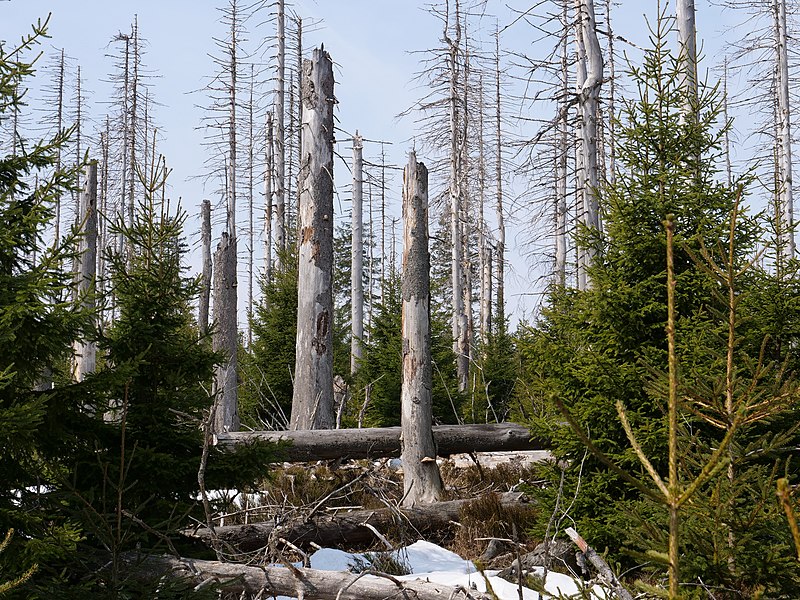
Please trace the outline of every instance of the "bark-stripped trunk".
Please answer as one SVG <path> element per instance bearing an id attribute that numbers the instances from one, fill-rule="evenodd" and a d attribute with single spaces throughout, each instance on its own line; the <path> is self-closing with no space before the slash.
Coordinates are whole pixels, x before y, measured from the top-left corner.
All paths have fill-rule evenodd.
<path id="1" fill-rule="evenodd" d="M 138 68 L 139 58 L 138 35 L 138 18 L 135 16 L 132 30 L 132 64 L 133 72 L 131 82 L 131 108 L 130 121 L 129 144 L 130 146 L 128 155 L 129 163 L 129 179 L 127 183 L 129 200 L 128 213 L 129 223 L 133 223 L 136 200 L 135 197 L 135 183 L 137 178 L 136 169 L 136 145 L 138 97 Z M 148 143 L 145 137 L 145 145 Z"/>
<path id="2" fill-rule="evenodd" d="M 697 62 L 696 39 L 695 8 L 695 0 L 676 0 L 676 14 L 679 54 L 681 65 L 680 87 L 683 91 L 683 97 L 686 104 L 684 110 L 685 114 L 692 112 L 696 104 L 697 92 Z"/>
<path id="3" fill-rule="evenodd" d="M 273 112 L 268 112 L 266 118 L 266 148 L 264 182 L 265 209 L 264 256 L 264 265 L 265 279 L 268 284 L 272 279 L 273 233 L 273 189 L 272 185 L 273 181 L 274 160 L 273 119 Z"/>
<path id="4" fill-rule="evenodd" d="M 478 163 L 478 237 L 479 247 L 478 251 L 480 278 L 479 310 L 480 314 L 479 333 L 481 343 L 484 349 L 491 330 L 492 306 L 492 293 L 491 252 L 488 234 L 488 226 L 485 220 L 486 182 L 486 164 L 484 130 L 484 90 L 482 77 L 479 77 L 479 103 L 478 146 L 479 150 Z"/>
<path id="5" fill-rule="evenodd" d="M 363 142 L 357 131 L 353 141 L 353 191 L 351 236 L 351 337 L 351 374 L 356 374 L 362 355 L 363 331 L 364 317 L 363 260 L 363 218 L 362 214 L 363 202 Z"/>
<path id="6" fill-rule="evenodd" d="M 580 43 L 585 53 L 585 64 L 579 95 L 581 158 L 583 174 L 581 187 L 583 224 L 590 233 L 599 230 L 599 208 L 598 197 L 599 179 L 598 175 L 597 128 L 599 98 L 603 72 L 603 58 L 596 32 L 596 23 L 593 0 L 577 0 L 580 17 L 578 21 Z M 593 261 L 596 254 L 594 243 L 590 240 L 583 251 L 582 262 L 582 289 L 586 289 L 590 284 L 586 270 Z"/>
<path id="7" fill-rule="evenodd" d="M 568 100 L 569 76 L 568 36 L 564 34 L 561 44 L 561 89 L 560 94 L 562 99 L 559 105 L 559 116 L 556 135 L 555 173 L 556 177 L 555 188 L 556 193 L 555 212 L 555 279 L 559 286 L 566 286 L 567 242 L 567 205 L 568 151 L 569 145 L 567 104 Z M 564 0 L 562 7 L 562 23 L 566 32 L 568 25 L 568 13 L 567 2 Z"/>
<path id="8" fill-rule="evenodd" d="M 469 100 L 470 55 L 468 45 L 468 36 L 464 35 L 464 64 L 462 82 L 462 95 L 461 99 L 462 109 L 459 161 L 459 178 L 460 210 L 459 221 L 461 225 L 462 292 L 464 297 L 463 301 L 464 313 L 459 343 L 462 366 L 463 371 L 458 375 L 463 375 L 464 392 L 469 385 L 469 366 L 471 362 L 474 341 L 473 298 L 473 287 L 470 245 L 472 217 L 469 183 L 471 179 L 471 166 L 469 158 L 469 120 L 471 116 Z M 466 31 L 466 18 L 463 26 Z"/>
<path id="9" fill-rule="evenodd" d="M 198 319 L 198 323 L 200 335 L 203 336 L 207 335 L 209 324 L 209 315 L 211 291 L 212 264 L 211 247 L 211 204 L 209 199 L 203 199 L 201 206 L 201 229 L 202 263 L 201 290 L 199 304 Z"/>
<path id="10" fill-rule="evenodd" d="M 776 218 L 780 244 L 779 251 L 784 263 L 794 257 L 795 251 L 792 178 L 791 115 L 789 92 L 788 58 L 786 8 L 786 0 L 773 0 L 773 7 L 775 18 L 777 81 L 777 110 L 779 139 L 778 144 L 779 159 L 778 164 L 778 214 Z"/>
<path id="11" fill-rule="evenodd" d="M 65 52 L 62 48 L 59 63 L 57 81 L 57 100 L 56 123 L 57 131 L 61 131 L 63 127 L 64 85 L 65 87 Z M 61 193 L 56 196 L 55 221 L 54 246 L 57 246 L 61 236 L 61 214 L 62 210 L 61 201 Z M 56 168 L 60 173 L 62 166 L 62 149 L 60 145 L 57 149 Z M 16 140 L 16 136 L 14 136 L 14 143 Z"/>
<path id="12" fill-rule="evenodd" d="M 428 175 L 424 163 L 416 163 L 416 155 L 412 151 L 404 173 L 403 204 L 404 238 L 402 278 L 402 327 L 403 343 L 401 409 L 402 436 L 401 440 L 404 471 L 404 507 L 441 500 L 443 486 L 436 461 L 436 451 L 432 431 L 432 378 L 430 312 L 430 259 L 428 247 Z"/>
<path id="13" fill-rule="evenodd" d="M 496 300 L 497 304 L 496 321 L 500 328 L 505 328 L 505 303 L 504 286 L 505 276 L 505 232 L 504 203 L 502 179 L 503 169 L 501 99 L 501 80 L 499 34 L 499 29 L 495 35 L 496 40 L 495 53 L 495 121 L 496 163 L 495 167 L 496 189 L 496 219 L 497 223 L 496 266 L 497 271 L 496 280 Z"/>
<path id="14" fill-rule="evenodd" d="M 254 245 L 255 241 L 254 208 L 255 175 L 254 152 L 255 143 L 254 134 L 254 65 L 251 64 L 249 87 L 248 124 L 248 190 L 248 270 L 247 331 L 248 347 L 252 346 L 252 322 L 254 314 L 253 308 L 254 272 Z"/>
<path id="15" fill-rule="evenodd" d="M 276 264 L 277 268 L 282 268 L 283 256 L 286 245 L 285 182 L 285 156 L 286 158 L 284 119 L 285 111 L 285 4 L 284 0 L 277 1 L 277 88 L 275 96 L 275 154 L 274 158 L 275 170 L 275 226 Z"/>
<path id="16" fill-rule="evenodd" d="M 85 168 L 84 188 L 81 195 L 80 210 L 78 214 L 78 220 L 81 226 L 82 235 L 79 248 L 79 267 L 75 275 L 78 301 L 82 303 L 85 309 L 93 312 L 95 307 L 95 293 L 97 250 L 97 162 L 93 161 Z M 95 371 L 96 365 L 96 342 L 92 340 L 80 340 L 74 344 L 75 358 L 75 366 L 73 376 L 76 381 L 82 381 L 86 375 Z"/>
<path id="17" fill-rule="evenodd" d="M 614 186 L 616 181 L 616 122 L 615 118 L 616 90 L 616 72 L 614 48 L 614 38 L 611 19 L 612 0 L 607 0 L 606 5 L 606 21 L 607 35 L 609 75 L 608 80 L 609 84 L 608 105 L 608 127 L 609 131 L 608 142 L 608 165 L 609 169 L 608 176 L 609 185 Z"/>
<path id="18" fill-rule="evenodd" d="M 453 349 L 457 359 L 457 372 L 459 391 L 466 391 L 468 383 L 468 373 L 469 369 L 468 348 L 464 348 L 464 341 L 467 335 L 467 327 L 464 300 L 464 292 L 462 256 L 462 241 L 461 210 L 459 126 L 458 105 L 459 101 L 457 87 L 459 76 L 458 65 L 461 31 L 458 0 L 456 0 L 454 24 L 455 31 L 454 38 L 450 37 L 448 32 L 449 22 L 445 22 L 444 37 L 448 45 L 449 87 L 450 176 L 449 181 L 451 257 L 452 322 Z"/>
<path id="19" fill-rule="evenodd" d="M 237 323 L 237 304 L 236 239 L 223 232 L 215 254 L 214 281 L 214 319 L 216 326 L 213 337 L 212 345 L 214 352 L 221 352 L 224 357 L 223 362 L 215 367 L 213 391 L 216 399 L 215 432 L 235 431 L 239 429 L 239 421 L 237 391 L 237 354 L 238 346 Z"/>
<path id="20" fill-rule="evenodd" d="M 331 57 L 322 47 L 313 51 L 312 59 L 303 62 L 303 123 L 301 181 L 299 219 L 298 262 L 298 303 L 295 378 L 290 429 L 327 429 L 334 426 L 332 351 L 332 329 L 333 309 L 332 286 L 333 252 L 333 150 L 334 124 L 333 120 L 334 82 Z"/>

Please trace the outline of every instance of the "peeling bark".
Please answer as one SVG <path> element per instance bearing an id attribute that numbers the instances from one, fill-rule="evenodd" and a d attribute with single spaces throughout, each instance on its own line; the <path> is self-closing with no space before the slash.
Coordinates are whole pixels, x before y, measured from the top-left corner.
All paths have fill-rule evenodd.
<path id="1" fill-rule="evenodd" d="M 93 311 L 95 306 L 95 295 L 97 251 L 97 161 L 92 161 L 85 169 L 84 187 L 81 196 L 79 217 L 82 231 L 79 250 L 78 269 L 75 274 L 77 298 L 87 310 Z M 86 375 L 95 371 L 96 365 L 96 342 L 89 340 L 81 340 L 74 343 L 75 361 L 73 376 L 76 381 L 82 381 Z"/>

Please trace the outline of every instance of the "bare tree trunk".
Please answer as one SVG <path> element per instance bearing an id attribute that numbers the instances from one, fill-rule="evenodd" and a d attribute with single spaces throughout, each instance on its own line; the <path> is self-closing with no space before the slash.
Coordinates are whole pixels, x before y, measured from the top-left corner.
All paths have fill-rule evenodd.
<path id="1" fill-rule="evenodd" d="M 453 350 L 457 358 L 457 371 L 459 391 L 466 391 L 468 383 L 468 374 L 469 368 L 468 355 L 463 346 L 463 341 L 467 332 L 464 302 L 462 251 L 462 229 L 460 221 L 461 213 L 460 162 L 458 105 L 459 101 L 457 89 L 458 79 L 458 58 L 460 45 L 461 29 L 458 0 L 454 0 L 456 5 L 454 22 L 455 36 L 451 38 L 448 31 L 449 21 L 445 22 L 444 37 L 448 45 L 449 73 L 449 117 L 450 139 L 450 172 L 449 187 L 451 255 L 452 317 Z"/>
<path id="2" fill-rule="evenodd" d="M 780 252 L 784 263 L 794 257 L 795 253 L 792 177 L 791 116 L 789 89 L 787 28 L 786 17 L 786 0 L 773 0 L 773 8 L 775 17 L 777 80 L 777 112 L 779 123 L 779 182 L 778 195 L 779 213 L 776 218 L 780 240 Z"/>
<path id="3" fill-rule="evenodd" d="M 273 234 L 273 191 L 274 155 L 273 122 L 273 114 L 270 110 L 266 117 L 266 148 L 264 182 L 265 210 L 264 255 L 264 269 L 266 282 L 271 282 L 272 278 Z"/>
<path id="4" fill-rule="evenodd" d="M 333 427 L 335 420 L 333 405 L 332 332 L 333 307 L 332 288 L 333 246 L 333 148 L 334 126 L 333 118 L 334 82 L 331 57 L 323 48 L 314 49 L 312 59 L 303 61 L 303 160 L 301 168 L 302 187 L 300 191 L 298 257 L 298 305 L 295 377 L 290 429 L 327 429 Z"/>
<path id="5" fill-rule="evenodd" d="M 565 29 L 561 44 L 561 98 L 556 137 L 555 173 L 556 177 L 555 188 L 556 194 L 555 217 L 555 279 L 559 286 L 566 286 L 567 242 L 567 205 L 568 151 L 569 145 L 567 101 L 568 103 L 569 74 L 568 37 L 566 33 L 568 26 L 568 10 L 566 0 L 562 4 L 562 22 Z"/>
<path id="6" fill-rule="evenodd" d="M 209 199 L 203 199 L 201 206 L 201 229 L 202 263 L 201 288 L 198 316 L 198 324 L 201 337 L 208 334 L 210 305 L 212 268 L 211 243 L 211 204 Z"/>
<path id="7" fill-rule="evenodd" d="M 496 264 L 497 274 L 496 279 L 497 325 L 501 328 L 505 328 L 505 297 L 504 293 L 505 269 L 505 220 L 503 190 L 502 182 L 503 166 L 502 141 L 501 84 L 499 29 L 495 34 L 496 41 L 495 50 L 495 91 L 496 163 L 495 168 L 496 186 L 496 215 L 497 225 Z"/>
<path id="8" fill-rule="evenodd" d="M 128 155 L 129 163 L 129 181 L 122 184 L 128 185 L 129 205 L 129 223 L 133 223 L 133 218 L 135 207 L 135 183 L 137 178 L 136 167 L 136 140 L 137 126 L 138 90 L 138 66 L 139 62 L 138 29 L 138 17 L 134 16 L 131 39 L 133 48 L 132 49 L 133 72 L 131 82 L 131 105 L 129 141 L 130 146 Z M 148 143 L 145 138 L 145 145 Z"/>
<path id="9" fill-rule="evenodd" d="M 223 353 L 224 361 L 215 367 L 213 390 L 217 405 L 214 430 L 218 433 L 238 430 L 240 425 L 238 412 L 237 381 L 237 354 L 238 346 L 237 323 L 237 303 L 236 240 L 223 231 L 215 256 L 214 281 L 214 319 L 216 326 L 213 337 L 212 344 L 214 351 Z"/>
<path id="10" fill-rule="evenodd" d="M 215 443 L 225 448 L 260 440 L 271 443 L 290 442 L 284 453 L 288 461 L 303 462 L 322 460 L 395 457 L 401 455 L 402 427 L 327 430 L 275 431 L 247 431 L 228 433 L 218 433 L 215 437 Z M 523 451 L 544 449 L 540 443 L 531 440 L 529 429 L 525 426 L 507 422 L 501 423 L 432 426 L 432 432 L 437 455 L 441 457 L 470 452 Z"/>
<path id="11" fill-rule="evenodd" d="M 486 185 L 486 164 L 484 130 L 484 92 L 483 79 L 481 75 L 478 89 L 479 101 L 478 146 L 479 150 L 478 165 L 478 229 L 480 282 L 479 309 L 480 314 L 479 335 L 481 343 L 484 348 L 491 331 L 492 323 L 492 287 L 491 254 L 488 232 L 488 226 L 485 219 Z"/>
<path id="12" fill-rule="evenodd" d="M 247 165 L 248 175 L 248 265 L 247 335 L 248 347 L 252 346 L 253 335 L 252 326 L 254 311 L 253 295 L 254 285 L 254 250 L 255 236 L 254 213 L 255 170 L 254 157 L 254 147 L 255 143 L 254 134 L 254 82 L 255 78 L 254 71 L 254 65 L 251 64 L 249 87 L 248 124 L 248 160 Z"/>
<path id="13" fill-rule="evenodd" d="M 402 323 L 403 347 L 401 406 L 402 435 L 401 440 L 404 471 L 404 507 L 441 500 L 443 486 L 436 461 L 436 451 L 432 431 L 432 382 L 430 308 L 430 259 L 428 247 L 428 179 L 425 164 L 416 162 L 416 154 L 411 151 L 404 175 L 403 201 L 404 241 L 402 279 Z"/>
<path id="14" fill-rule="evenodd" d="M 676 17 L 678 33 L 678 44 L 682 69 L 681 68 L 680 86 L 683 91 L 686 104 L 685 113 L 693 112 L 697 94 L 697 62 L 696 39 L 695 8 L 695 0 L 676 0 Z"/>
<path id="15" fill-rule="evenodd" d="M 351 236 L 351 337 L 351 374 L 356 374 L 362 354 L 364 316 L 363 259 L 363 141 L 357 131 L 353 141 L 353 191 Z"/>
<path id="16" fill-rule="evenodd" d="M 279 269 L 283 267 L 283 253 L 286 248 L 285 180 L 285 159 L 286 155 L 284 122 L 285 108 L 285 49 L 286 45 L 285 32 L 285 0 L 278 0 L 277 29 L 277 88 L 275 98 L 275 202 L 276 221 L 275 225 L 276 265 Z"/>
<path id="17" fill-rule="evenodd" d="M 582 199 L 583 224 L 589 232 L 599 231 L 599 217 L 598 190 L 599 186 L 597 148 L 597 128 L 599 96 L 603 73 L 603 63 L 602 54 L 596 32 L 596 23 L 593 0 L 576 0 L 579 14 L 578 27 L 579 48 L 585 53 L 585 62 L 583 66 L 579 65 L 579 73 L 580 151 L 582 176 L 579 180 L 579 189 Z M 591 285 L 586 270 L 593 261 L 597 250 L 591 240 L 583 249 L 579 275 L 579 289 L 586 289 Z"/>
<path id="18" fill-rule="evenodd" d="M 78 218 L 82 232 L 79 250 L 79 268 L 76 274 L 77 297 L 86 310 L 93 311 L 95 307 L 95 292 L 97 252 L 97 162 L 92 160 L 85 169 L 86 173 Z M 75 358 L 74 379 L 81 382 L 86 375 L 95 371 L 96 365 L 96 342 L 92 340 L 80 340 L 74 344 Z"/>
<path id="19" fill-rule="evenodd" d="M 491 600 L 496 595 L 420 580 L 400 581 L 393 577 L 365 577 L 361 574 L 345 572 L 325 571 L 290 566 L 249 566 L 240 564 L 194 559 L 183 559 L 170 556 L 145 556 L 133 554 L 124 556 L 129 574 L 151 580 L 161 576 L 173 577 L 192 581 L 200 589 L 208 586 L 208 581 L 219 585 L 220 590 L 227 593 L 249 594 L 255 597 L 285 596 L 307 600 L 385 600 L 391 598 L 413 598 L 417 600 Z"/>

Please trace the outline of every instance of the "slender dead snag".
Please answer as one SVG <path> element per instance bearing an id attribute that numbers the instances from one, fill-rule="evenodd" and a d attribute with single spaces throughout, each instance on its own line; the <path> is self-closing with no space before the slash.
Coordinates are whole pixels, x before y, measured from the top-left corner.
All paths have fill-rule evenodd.
<path id="1" fill-rule="evenodd" d="M 351 362 L 350 366 L 351 374 L 356 374 L 362 355 L 364 320 L 363 251 L 363 218 L 362 214 L 363 202 L 363 140 L 357 131 L 353 141 L 353 183 L 352 220 L 351 233 L 352 237 L 351 252 Z"/>
<path id="2" fill-rule="evenodd" d="M 81 224 L 82 234 L 80 241 L 78 268 L 75 274 L 75 282 L 78 301 L 89 311 L 94 311 L 96 288 L 97 242 L 98 225 L 97 208 L 97 182 L 98 166 L 96 161 L 91 161 L 85 169 L 84 188 L 81 195 L 80 210 L 78 217 Z M 86 375 L 95 371 L 96 365 L 96 342 L 92 340 L 81 340 L 74 343 L 75 356 L 74 377 L 75 381 L 82 381 Z"/>
<path id="3" fill-rule="evenodd" d="M 211 204 L 209 199 L 203 199 L 201 206 L 201 234 L 202 256 L 201 290 L 199 303 L 198 318 L 198 323 L 200 334 L 202 337 L 208 333 L 211 290 L 212 265 L 211 244 Z"/>

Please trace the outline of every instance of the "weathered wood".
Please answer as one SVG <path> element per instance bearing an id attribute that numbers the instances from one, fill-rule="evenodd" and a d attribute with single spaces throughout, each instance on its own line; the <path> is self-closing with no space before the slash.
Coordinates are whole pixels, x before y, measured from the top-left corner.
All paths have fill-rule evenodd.
<path id="1" fill-rule="evenodd" d="M 441 498 L 443 486 L 436 459 L 436 447 L 432 433 L 432 378 L 430 308 L 430 258 L 428 246 L 428 174 L 425 165 L 416 161 L 416 154 L 412 151 L 404 171 L 403 188 L 403 205 L 404 239 L 402 281 L 402 385 L 401 392 L 402 456 L 404 468 L 404 506 L 433 502 Z"/>
<path id="2" fill-rule="evenodd" d="M 285 450 L 288 460 L 300 462 L 346 458 L 350 459 L 392 457 L 400 456 L 401 427 L 373 428 L 303 431 L 218 432 L 214 443 L 224 446 L 232 446 L 257 440 L 275 443 L 286 442 L 290 444 Z M 514 423 L 501 423 L 497 424 L 453 425 L 434 426 L 432 430 L 437 457 L 469 452 L 528 450 L 546 449 L 540 444 L 531 441 L 528 428 Z"/>
<path id="3" fill-rule="evenodd" d="M 402 581 L 395 578 L 293 567 L 255 566 L 162 556 L 126 555 L 124 559 L 127 573 L 135 577 L 151 579 L 166 575 L 190 579 L 198 585 L 212 581 L 219 583 L 225 592 L 257 594 L 261 597 L 281 596 L 298 597 L 310 600 L 383 600 L 390 598 L 413 598 L 417 600 L 490 600 L 493 596 L 473 590 L 420 580 Z"/>
<path id="4" fill-rule="evenodd" d="M 202 256 L 201 290 L 200 294 L 198 316 L 198 326 L 201 335 L 206 335 L 208 331 L 209 321 L 211 289 L 212 267 L 211 242 L 212 231 L 211 226 L 211 204 L 209 199 L 203 199 L 201 206 L 201 234 Z"/>
<path id="5" fill-rule="evenodd" d="M 364 316 L 363 260 L 363 219 L 362 215 L 363 201 L 363 140 L 356 130 L 353 140 L 353 194 L 351 219 L 352 223 L 351 230 L 352 241 L 351 246 L 351 359 L 350 366 L 351 374 L 356 374 L 362 355 Z"/>
<path id="6" fill-rule="evenodd" d="M 97 161 L 92 161 L 86 166 L 84 186 L 80 201 L 80 211 L 79 216 L 82 234 L 80 241 L 77 269 L 75 275 L 75 281 L 77 298 L 88 311 L 93 311 L 95 306 L 98 221 L 97 216 Z M 96 341 L 82 339 L 74 343 L 75 361 L 73 374 L 76 381 L 82 381 L 86 375 L 95 371 L 96 365 Z"/>
<path id="7" fill-rule="evenodd" d="M 298 302 L 295 374 L 290 429 L 330 429 L 336 424 L 333 403 L 333 300 L 332 296 L 333 262 L 333 147 L 334 125 L 333 119 L 334 87 L 332 60 L 323 48 L 313 50 L 312 59 L 304 61 L 302 86 L 303 104 L 302 142 L 303 156 L 299 183 L 300 188 L 298 257 Z"/>
<path id="8" fill-rule="evenodd" d="M 276 267 L 281 270 L 286 244 L 286 205 L 285 201 L 286 189 L 285 166 L 286 152 L 284 118 L 286 109 L 285 102 L 285 55 L 286 51 L 285 28 L 285 0 L 277 0 L 276 37 L 277 44 L 276 77 L 277 88 L 275 94 L 274 114 L 275 118 L 275 151 L 274 156 L 275 182 L 275 229 Z"/>
<path id="9" fill-rule="evenodd" d="M 577 545 L 586 558 L 598 571 L 604 580 L 610 584 L 616 597 L 622 600 L 633 600 L 632 596 L 622 584 L 605 561 L 572 527 L 567 527 L 565 530 L 566 535 Z"/>
<path id="10" fill-rule="evenodd" d="M 474 499 L 457 500 L 417 505 L 413 507 L 393 509 L 358 510 L 335 514 L 317 514 L 311 520 L 304 519 L 282 524 L 267 522 L 215 527 L 214 534 L 217 539 L 243 552 L 255 551 L 269 544 L 270 540 L 284 539 L 298 546 L 306 546 L 313 543 L 323 546 L 369 546 L 378 539 L 373 528 L 382 534 L 393 527 L 415 530 L 420 534 L 442 530 L 460 519 L 461 509 Z M 509 492 L 498 495 L 502 507 L 528 506 L 528 498 L 519 492 Z M 213 537 L 210 529 L 201 529 L 195 532 L 184 532 L 189 536 L 210 544 Z"/>
<path id="11" fill-rule="evenodd" d="M 212 342 L 213 350 L 224 354 L 224 361 L 215 368 L 213 389 L 217 403 L 214 429 L 216 433 L 237 431 L 240 425 L 238 411 L 237 380 L 236 370 L 238 337 L 237 332 L 237 308 L 236 239 L 223 232 L 215 256 L 214 289 L 214 319 L 216 326 Z"/>

